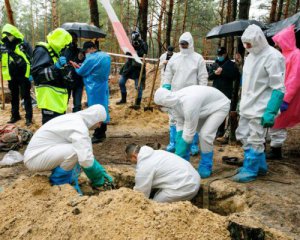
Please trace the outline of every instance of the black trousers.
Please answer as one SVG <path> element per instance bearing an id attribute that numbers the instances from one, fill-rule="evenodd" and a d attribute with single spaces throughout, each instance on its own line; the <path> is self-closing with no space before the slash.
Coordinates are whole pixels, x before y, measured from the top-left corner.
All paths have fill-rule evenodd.
<path id="1" fill-rule="evenodd" d="M 58 116 L 62 115 L 64 115 L 50 110 L 44 109 L 42 109 L 42 125 L 46 124 L 45 123 Z"/>
<path id="2" fill-rule="evenodd" d="M 26 116 L 26 119 L 32 120 L 32 105 L 30 93 L 31 84 L 29 80 L 27 78 L 23 77 L 12 77 L 10 81 L 8 81 L 8 85 L 11 92 L 11 98 L 12 96 L 11 105 L 12 105 L 11 112 L 12 117 L 16 118 L 20 117 L 19 108 L 20 96 L 21 92 L 21 96 L 24 100 L 24 104 L 26 113 L 25 118 Z"/>

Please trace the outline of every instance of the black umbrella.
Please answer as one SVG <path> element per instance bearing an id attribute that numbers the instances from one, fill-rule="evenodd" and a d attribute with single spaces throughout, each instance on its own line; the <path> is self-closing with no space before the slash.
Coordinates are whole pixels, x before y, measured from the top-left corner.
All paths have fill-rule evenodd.
<path id="1" fill-rule="evenodd" d="M 264 31 L 264 32 L 267 37 L 271 37 L 285 28 L 293 24 L 295 25 L 295 27 L 296 33 L 299 29 L 300 31 L 300 12 L 290 17 L 280 21 L 273 23 L 269 25 L 267 30 Z"/>
<path id="2" fill-rule="evenodd" d="M 241 36 L 246 28 L 250 25 L 253 24 L 258 25 L 260 28 L 265 29 L 267 28 L 261 22 L 254 20 L 239 20 L 232 22 L 214 27 L 206 36 L 207 39 L 218 38 L 230 36 Z"/>
<path id="3" fill-rule="evenodd" d="M 72 22 L 74 23 L 64 23 L 61 27 L 70 32 L 73 32 L 77 34 L 78 38 L 92 39 L 97 38 L 105 38 L 106 34 L 99 28 L 95 26 L 84 23 Z"/>

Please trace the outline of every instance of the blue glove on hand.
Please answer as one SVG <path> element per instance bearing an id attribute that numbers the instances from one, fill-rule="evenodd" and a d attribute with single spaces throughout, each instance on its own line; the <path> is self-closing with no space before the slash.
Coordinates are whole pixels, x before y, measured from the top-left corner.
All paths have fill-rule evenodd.
<path id="1" fill-rule="evenodd" d="M 66 57 L 62 56 L 61 56 L 55 64 L 55 67 L 58 69 L 60 69 L 64 67 L 64 65 L 68 64 L 67 63 L 67 61 Z"/>
<path id="2" fill-rule="evenodd" d="M 164 88 L 168 90 L 171 90 L 171 84 L 163 84 L 162 88 Z"/>
<path id="3" fill-rule="evenodd" d="M 33 80 L 33 78 L 31 74 L 29 77 L 29 81 L 32 82 Z"/>
<path id="4" fill-rule="evenodd" d="M 280 107 L 280 111 L 283 112 L 287 110 L 289 105 L 290 104 L 284 101 L 283 102 Z"/>

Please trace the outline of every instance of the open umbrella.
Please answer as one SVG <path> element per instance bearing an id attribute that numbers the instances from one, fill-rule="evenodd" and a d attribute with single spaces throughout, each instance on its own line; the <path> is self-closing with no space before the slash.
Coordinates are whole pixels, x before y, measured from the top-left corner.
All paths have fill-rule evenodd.
<path id="1" fill-rule="evenodd" d="M 267 37 L 271 37 L 285 28 L 293 24 L 295 25 L 295 29 L 296 33 L 299 29 L 300 31 L 300 12 L 290 17 L 280 21 L 276 22 L 273 23 L 269 25 L 267 30 L 264 31 L 264 32 Z"/>
<path id="2" fill-rule="evenodd" d="M 206 36 L 207 39 L 218 38 L 230 36 L 241 36 L 244 31 L 249 25 L 254 24 L 259 26 L 260 28 L 265 29 L 267 28 L 261 22 L 254 20 L 238 20 L 229 23 L 214 27 Z"/>
<path id="3" fill-rule="evenodd" d="M 66 23 L 62 24 L 61 28 L 63 28 L 68 31 L 71 32 L 73 32 L 77 34 L 78 38 L 92 39 L 97 38 L 105 38 L 106 34 L 99 28 L 93 25 L 90 25 L 86 23 L 72 22 L 74 23 L 68 22 L 70 23 Z"/>

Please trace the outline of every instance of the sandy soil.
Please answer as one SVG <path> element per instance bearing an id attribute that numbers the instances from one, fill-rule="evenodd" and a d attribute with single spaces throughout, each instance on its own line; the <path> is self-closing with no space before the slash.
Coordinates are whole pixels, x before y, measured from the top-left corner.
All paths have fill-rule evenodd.
<path id="1" fill-rule="evenodd" d="M 130 190 L 134 183 L 134 166 L 127 162 L 124 155 L 124 149 L 128 143 L 135 142 L 164 148 L 168 142 L 168 116 L 154 107 L 154 111 L 143 111 L 148 102 L 153 72 L 152 66 L 148 66 L 148 78 L 141 109 L 137 111 L 129 108 L 134 101 L 135 92 L 133 86 L 133 80 L 128 82 L 128 103 L 124 106 L 114 105 L 119 98 L 119 90 L 116 77 L 111 77 L 111 123 L 108 127 L 107 141 L 94 145 L 94 153 L 99 162 L 103 163 L 116 180 L 117 186 L 123 188 L 116 190 L 98 193 L 88 188 L 84 197 L 79 197 L 71 186 L 51 187 L 48 182 L 46 176 L 50 173 L 43 173 L 36 175 L 26 170 L 22 163 L 11 167 L 0 167 L 0 239 L 84 239 L 227 239 L 231 239 L 227 227 L 230 221 L 253 227 L 263 228 L 266 235 L 265 239 L 300 239 L 300 186 L 299 147 L 300 128 L 290 130 L 288 139 L 284 147 L 285 158 L 281 161 L 269 162 L 270 170 L 268 175 L 248 184 L 239 184 L 231 182 L 229 176 L 233 175 L 237 167 L 223 164 L 221 160 L 222 156 L 238 156 L 242 160 L 242 149 L 236 145 L 216 145 L 214 159 L 214 173 L 211 178 L 202 181 L 202 187 L 197 197 L 193 200 L 193 204 L 186 202 L 171 204 L 160 204 L 146 199 L 140 194 Z M 34 109 L 34 124 L 30 129 L 34 131 L 40 126 L 41 116 L 39 109 Z M 8 104 L 7 109 L 1 112 L 0 123 L 5 123 L 10 117 Z M 196 168 L 199 161 L 199 155 L 191 158 L 191 162 Z M 25 127 L 24 119 L 16 124 L 21 127 Z M 83 175 L 81 182 L 82 186 L 86 184 L 86 180 Z M 200 208 L 207 208 L 219 214 L 215 214 L 208 210 Z M 0 153 L 0 160 L 5 154 Z M 25 146 L 19 151 L 24 152 Z"/>

